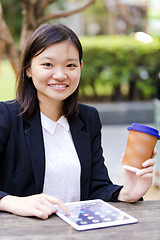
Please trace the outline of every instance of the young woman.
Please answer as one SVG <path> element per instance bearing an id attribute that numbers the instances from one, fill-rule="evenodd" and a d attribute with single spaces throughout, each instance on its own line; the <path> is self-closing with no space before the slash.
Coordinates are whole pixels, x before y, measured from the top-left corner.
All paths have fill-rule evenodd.
<path id="1" fill-rule="evenodd" d="M 101 139 L 101 123 L 96 109 L 82 104 L 77 103 L 79 85 L 81 70 L 83 66 L 82 57 L 82 48 L 79 40 L 72 30 L 63 25 L 51 25 L 47 24 L 40 27 L 35 31 L 28 42 L 24 51 L 20 73 L 18 78 L 16 100 L 8 102 L 0 102 L 0 211 L 7 211 L 20 216 L 36 216 L 46 220 L 49 216 L 57 211 L 56 204 L 68 213 L 67 209 L 64 202 L 99 198 L 108 201 L 117 201 L 134 202 L 139 200 L 147 191 L 151 185 L 153 172 L 154 159 L 152 158 L 146 161 L 143 165 L 144 168 L 136 174 L 123 169 L 123 174 L 124 182 L 123 186 L 114 185 L 109 178 L 102 154 Z M 153 157 L 157 153 L 153 152 Z"/>

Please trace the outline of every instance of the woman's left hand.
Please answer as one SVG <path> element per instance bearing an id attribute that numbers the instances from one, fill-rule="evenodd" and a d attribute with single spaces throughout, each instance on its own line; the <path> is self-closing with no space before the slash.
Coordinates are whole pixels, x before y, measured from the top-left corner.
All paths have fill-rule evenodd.
<path id="1" fill-rule="evenodd" d="M 132 172 L 123 168 L 123 165 L 122 167 L 123 188 L 121 190 L 118 197 L 118 200 L 128 202 L 135 202 L 139 200 L 148 190 L 151 187 L 153 179 L 153 167 L 155 163 L 155 162 L 154 158 L 157 153 L 155 149 L 152 156 L 152 158 L 146 161 L 142 164 L 143 167 L 144 168 L 135 173 Z M 121 163 L 123 164 L 123 158 L 122 156 Z"/>

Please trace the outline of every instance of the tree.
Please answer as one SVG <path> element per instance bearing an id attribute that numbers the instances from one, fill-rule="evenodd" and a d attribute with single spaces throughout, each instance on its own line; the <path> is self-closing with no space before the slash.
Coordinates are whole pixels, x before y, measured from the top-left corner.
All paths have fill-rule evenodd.
<path id="1" fill-rule="evenodd" d="M 0 46 L 3 45 L 4 51 L 4 52 L 9 60 L 16 74 L 18 73 L 20 59 L 23 47 L 29 37 L 39 25 L 40 25 L 51 20 L 56 19 L 63 17 L 67 17 L 77 13 L 81 12 L 87 8 L 95 2 L 97 0 L 87 0 L 79 6 L 75 9 L 69 11 L 65 10 L 62 11 L 49 14 L 45 11 L 50 5 L 54 3 L 61 2 L 60 0 L 17 0 L 20 2 L 22 10 L 23 15 L 22 18 L 22 24 L 21 35 L 19 43 L 19 47 L 17 47 L 13 37 L 7 25 L 5 19 L 4 21 L 2 6 L 2 1 L 0 0 Z M 76 1 L 79 2 L 84 2 L 84 1 L 71 0 L 74 2 Z"/>
<path id="2" fill-rule="evenodd" d="M 16 0 L 0 0 L 2 1 L 3 11 L 3 18 L 8 26 L 8 27 L 13 38 L 17 41 L 19 41 L 20 37 L 21 30 L 22 24 L 22 10 L 20 2 Z M 13 20 L 14 18 L 14 22 Z"/>

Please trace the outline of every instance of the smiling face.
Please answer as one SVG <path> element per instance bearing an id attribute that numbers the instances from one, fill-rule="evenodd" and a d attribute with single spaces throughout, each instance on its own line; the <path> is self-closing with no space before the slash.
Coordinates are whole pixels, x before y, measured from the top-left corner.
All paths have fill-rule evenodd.
<path id="1" fill-rule="evenodd" d="M 79 62 L 79 53 L 75 46 L 69 41 L 62 41 L 64 42 L 55 43 L 46 48 L 43 52 L 36 56 L 32 59 L 30 68 L 27 71 L 27 75 L 32 78 L 33 83 L 37 91 L 37 95 L 40 105 L 40 109 L 43 111 L 44 106 L 51 106 L 53 110 L 53 104 L 62 109 L 63 102 L 66 98 L 70 96 L 77 88 L 79 84 L 81 71 L 83 64 Z"/>

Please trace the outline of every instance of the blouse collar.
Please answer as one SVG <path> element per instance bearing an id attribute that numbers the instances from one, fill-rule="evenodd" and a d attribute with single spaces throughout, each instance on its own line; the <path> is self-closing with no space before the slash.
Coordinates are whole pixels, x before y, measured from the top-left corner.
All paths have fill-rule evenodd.
<path id="1" fill-rule="evenodd" d="M 69 124 L 66 118 L 62 115 L 59 119 L 59 120 L 55 122 L 55 121 L 52 120 L 45 115 L 41 112 L 41 119 L 42 127 L 49 132 L 49 133 L 54 134 L 56 127 L 59 124 L 60 125 L 68 131 L 69 131 Z"/>

